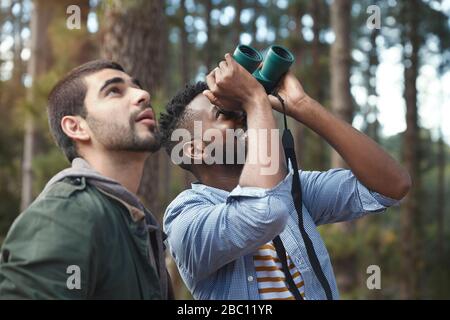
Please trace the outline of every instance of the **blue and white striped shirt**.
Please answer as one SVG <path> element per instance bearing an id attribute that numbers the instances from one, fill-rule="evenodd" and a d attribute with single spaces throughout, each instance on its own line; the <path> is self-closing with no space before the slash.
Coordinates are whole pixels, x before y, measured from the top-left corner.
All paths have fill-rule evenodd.
<path id="1" fill-rule="evenodd" d="M 230 192 L 200 184 L 192 184 L 192 189 L 186 190 L 176 197 L 168 207 L 164 217 L 164 230 L 168 236 L 168 246 L 185 283 L 195 299 L 260 299 L 253 256 L 256 250 L 279 234 L 289 256 L 303 277 L 305 294 L 308 300 L 327 298 L 312 269 L 298 226 L 298 218 L 291 195 L 292 173 L 289 173 L 284 180 L 272 189 L 238 186 Z M 315 172 L 300 171 L 303 197 L 303 216 L 305 228 L 311 239 L 325 275 L 331 287 L 334 299 L 338 299 L 339 295 L 329 255 L 317 229 L 318 225 L 355 219 L 369 213 L 381 212 L 399 202 L 367 189 L 358 180 L 350 170 L 333 169 L 325 172 Z"/>

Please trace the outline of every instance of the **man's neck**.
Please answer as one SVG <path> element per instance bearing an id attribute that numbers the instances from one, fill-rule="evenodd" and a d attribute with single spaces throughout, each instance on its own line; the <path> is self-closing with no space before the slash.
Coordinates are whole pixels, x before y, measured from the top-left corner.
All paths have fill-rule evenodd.
<path id="1" fill-rule="evenodd" d="M 241 165 L 237 166 L 227 165 L 214 165 L 212 166 L 205 166 L 200 169 L 202 173 L 197 173 L 196 176 L 202 184 L 219 189 L 230 191 L 234 189 L 238 185 L 243 166 Z"/>
<path id="2" fill-rule="evenodd" d="M 102 154 L 97 154 L 94 156 L 84 156 L 85 159 L 90 165 L 94 169 L 104 176 L 112 179 L 118 182 L 132 193 L 137 194 L 140 182 L 142 177 L 145 160 L 149 153 L 135 152 L 122 152 L 110 152 Z"/>

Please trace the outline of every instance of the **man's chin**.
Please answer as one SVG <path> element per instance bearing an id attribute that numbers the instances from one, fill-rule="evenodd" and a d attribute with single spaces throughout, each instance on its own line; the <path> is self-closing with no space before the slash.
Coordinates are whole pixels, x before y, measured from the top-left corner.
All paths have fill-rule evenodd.
<path id="1" fill-rule="evenodd" d="M 143 153 L 154 153 L 160 150 L 162 144 L 158 141 L 160 140 L 150 139 L 146 139 L 144 140 L 134 141 L 133 143 L 123 147 L 121 149 L 128 152 Z"/>
<path id="2" fill-rule="evenodd" d="M 138 142 L 136 144 L 138 148 L 142 149 L 142 151 L 147 151 L 153 153 L 159 151 L 161 147 L 161 141 L 160 137 L 159 132 L 147 132 L 145 137 L 140 138 Z"/>
<path id="3" fill-rule="evenodd" d="M 154 153 L 160 150 L 161 148 L 161 144 L 153 144 L 155 145 L 151 145 L 150 149 L 148 150 L 150 153 Z"/>
<path id="4" fill-rule="evenodd" d="M 142 151 L 147 152 L 154 153 L 160 150 L 161 146 L 161 143 L 158 141 L 160 140 L 151 140 L 153 141 L 148 141 L 148 142 L 141 146 Z"/>

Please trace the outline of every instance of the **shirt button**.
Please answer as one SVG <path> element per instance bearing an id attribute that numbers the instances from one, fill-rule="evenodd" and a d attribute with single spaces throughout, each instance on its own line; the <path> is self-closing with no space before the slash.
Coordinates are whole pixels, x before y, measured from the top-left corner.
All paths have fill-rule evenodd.
<path id="1" fill-rule="evenodd" d="M 249 282 L 252 282 L 254 280 L 253 276 L 248 276 L 248 278 L 247 278 Z"/>

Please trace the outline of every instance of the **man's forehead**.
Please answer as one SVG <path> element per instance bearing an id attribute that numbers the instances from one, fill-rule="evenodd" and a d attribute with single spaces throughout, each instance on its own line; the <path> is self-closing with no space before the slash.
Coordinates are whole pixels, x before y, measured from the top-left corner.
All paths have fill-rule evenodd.
<path id="1" fill-rule="evenodd" d="M 88 87 L 99 88 L 103 85 L 106 80 L 117 77 L 123 78 L 126 82 L 127 81 L 131 80 L 131 77 L 126 73 L 122 71 L 113 69 L 104 69 L 97 72 L 90 74 L 85 77 L 85 80 L 88 85 Z"/>
<path id="2" fill-rule="evenodd" d="M 196 113 L 200 114 L 204 112 L 209 112 L 214 106 L 209 100 L 206 96 L 201 93 L 200 93 L 188 104 L 187 108 L 188 108 Z"/>

